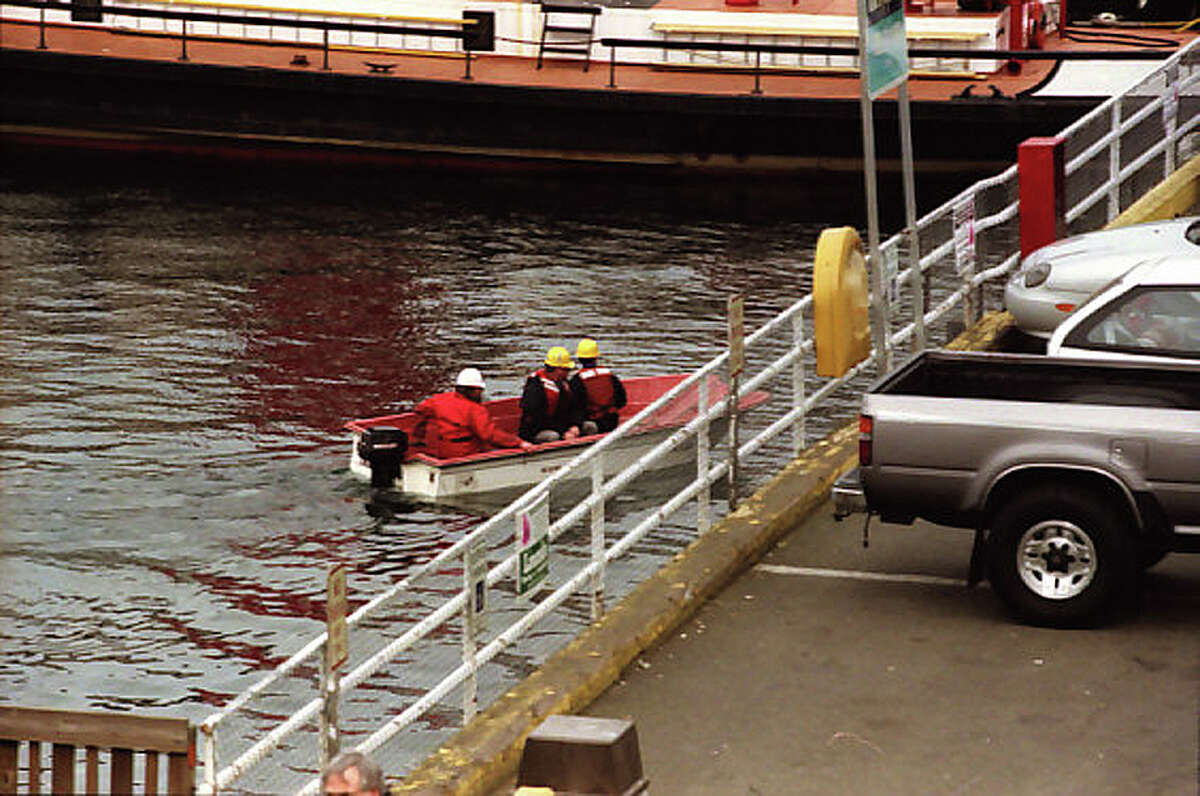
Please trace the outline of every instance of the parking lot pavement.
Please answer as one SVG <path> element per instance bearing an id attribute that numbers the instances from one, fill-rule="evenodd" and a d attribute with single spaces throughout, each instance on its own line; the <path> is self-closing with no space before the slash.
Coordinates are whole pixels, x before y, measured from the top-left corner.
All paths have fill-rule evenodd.
<path id="1" fill-rule="evenodd" d="M 739 577 L 658 647 L 644 654 L 584 714 L 635 720 L 645 773 L 655 794 L 1195 794 L 1200 791 L 1200 556 L 1172 555 L 1147 574 L 1140 610 L 1103 629 L 1071 631 L 1034 628 L 1012 623 L 986 584 L 968 590 L 964 583 L 973 534 L 922 523 L 909 527 L 873 523 L 869 549 L 861 546 L 861 521 L 833 522 L 827 507 L 792 532 L 757 565 Z"/>

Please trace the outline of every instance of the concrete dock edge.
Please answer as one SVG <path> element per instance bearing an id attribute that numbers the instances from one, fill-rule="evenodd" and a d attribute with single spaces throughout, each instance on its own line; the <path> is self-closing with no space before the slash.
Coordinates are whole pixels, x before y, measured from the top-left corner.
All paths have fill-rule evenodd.
<path id="1" fill-rule="evenodd" d="M 614 608 L 478 716 L 401 781 L 391 786 L 392 794 L 479 796 L 494 793 L 514 779 L 526 736 L 549 715 L 579 711 L 603 693 L 638 656 L 692 616 L 708 600 L 752 564 L 758 561 L 775 543 L 826 501 L 833 481 L 857 462 L 857 423 L 851 423 L 809 447 L 752 496 L 631 592 Z M 956 350 L 989 348 L 1011 325 L 1011 315 L 994 311 L 946 346 Z"/>

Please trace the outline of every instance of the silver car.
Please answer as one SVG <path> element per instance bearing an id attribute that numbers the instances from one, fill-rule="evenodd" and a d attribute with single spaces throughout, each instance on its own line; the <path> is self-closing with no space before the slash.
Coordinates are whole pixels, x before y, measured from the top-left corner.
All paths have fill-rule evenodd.
<path id="1" fill-rule="evenodd" d="M 1147 258 L 1157 255 L 1179 254 L 1193 256 L 1200 272 L 1200 215 L 1087 233 L 1055 242 L 1036 250 L 1026 257 L 1018 270 L 1010 279 L 1005 290 L 1005 307 L 1014 317 L 1018 328 L 1031 335 L 1047 339 L 1061 322 L 1093 293 Z"/>

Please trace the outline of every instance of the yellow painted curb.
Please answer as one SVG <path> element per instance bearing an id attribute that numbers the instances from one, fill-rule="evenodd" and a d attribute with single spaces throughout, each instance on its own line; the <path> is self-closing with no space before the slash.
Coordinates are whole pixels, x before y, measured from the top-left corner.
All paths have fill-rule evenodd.
<path id="1" fill-rule="evenodd" d="M 639 655 L 670 633 L 826 501 L 834 480 L 857 463 L 857 425 L 854 421 L 808 448 L 758 491 L 639 586 L 608 613 L 484 711 L 400 782 L 391 786 L 391 794 L 487 796 L 512 783 L 526 738 L 547 716 L 581 710 L 601 695 Z M 1007 313 L 992 312 L 946 347 L 955 349 L 990 348 L 1013 321 Z"/>
<path id="2" fill-rule="evenodd" d="M 1200 211 L 1200 155 L 1197 155 L 1177 170 L 1169 177 L 1138 200 L 1107 225 L 1106 229 L 1159 220 L 1167 220 Z"/>

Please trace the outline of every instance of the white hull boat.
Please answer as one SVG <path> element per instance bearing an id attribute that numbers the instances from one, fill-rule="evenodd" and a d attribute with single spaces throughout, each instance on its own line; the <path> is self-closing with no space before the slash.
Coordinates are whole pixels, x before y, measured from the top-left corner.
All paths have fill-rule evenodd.
<path id="1" fill-rule="evenodd" d="M 538 445 L 534 451 L 524 452 L 515 448 L 493 450 L 445 460 L 426 453 L 411 437 L 418 417 L 411 412 L 347 422 L 345 428 L 352 433 L 349 468 L 353 475 L 378 487 L 394 488 L 412 496 L 434 500 L 525 488 L 544 480 L 605 435 L 600 434 Z M 639 425 L 638 429 L 611 447 L 604 457 L 604 475 L 608 477 L 630 466 L 696 415 L 696 392 L 692 389 Z M 684 374 L 623 379 L 629 401 L 620 414 L 623 423 L 685 378 Z M 518 397 L 488 401 L 484 404 L 496 425 L 515 434 L 520 416 Z M 682 445 L 652 464 L 653 469 L 665 469 L 685 464 L 694 454 L 694 445 Z M 756 392 L 743 397 L 738 408 L 743 412 L 769 399 L 766 392 Z M 709 391 L 709 405 L 726 399 L 727 387 L 714 379 Z M 714 423 L 713 428 L 719 430 L 725 423 Z"/>

